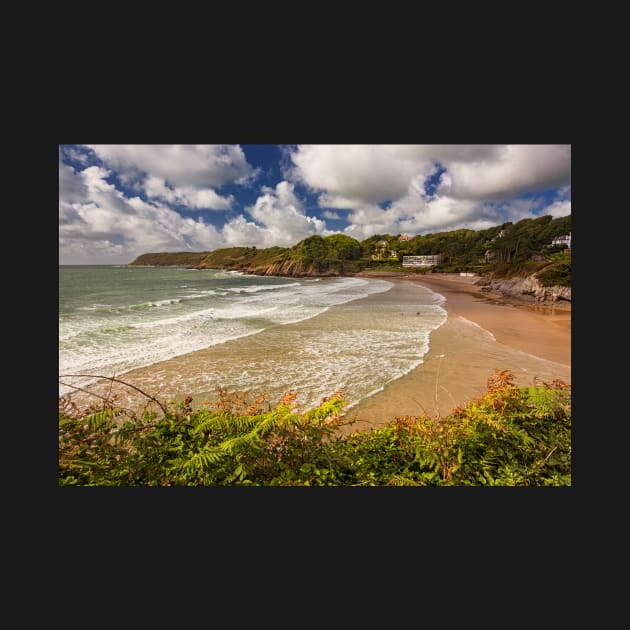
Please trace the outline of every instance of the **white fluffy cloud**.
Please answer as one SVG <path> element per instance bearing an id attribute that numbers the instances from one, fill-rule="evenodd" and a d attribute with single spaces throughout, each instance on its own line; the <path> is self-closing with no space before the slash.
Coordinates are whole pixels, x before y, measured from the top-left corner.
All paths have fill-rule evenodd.
<path id="1" fill-rule="evenodd" d="M 60 261 L 66 264 L 79 263 L 127 263 L 143 252 L 184 250 L 201 251 L 213 249 L 223 244 L 223 239 L 214 227 L 202 221 L 186 218 L 164 205 L 145 201 L 137 197 L 128 198 L 112 184 L 106 181 L 110 171 L 97 166 L 91 166 L 78 173 L 69 167 L 63 170 L 63 187 L 60 182 L 59 230 Z"/>
<path id="2" fill-rule="evenodd" d="M 144 181 L 144 191 L 148 198 L 162 200 L 168 203 L 173 203 L 185 206 L 192 209 L 198 209 L 225 210 L 230 209 L 233 201 L 233 196 L 224 197 L 219 195 L 211 188 L 207 188 L 197 189 L 191 186 L 187 186 L 171 188 L 167 185 L 166 181 L 159 177 L 148 175 Z"/>
<path id="3" fill-rule="evenodd" d="M 476 159 L 469 161 L 447 161 L 448 177 L 438 191 L 457 199 L 470 199 L 483 200 L 504 198 L 530 191 L 561 186 L 569 182 L 571 170 L 571 151 L 569 145 L 508 145 L 496 150 L 490 159 Z"/>
<path id="4" fill-rule="evenodd" d="M 376 233 L 423 233 L 461 228 L 482 229 L 510 220 L 517 221 L 541 212 L 540 202 L 519 200 L 518 195 L 558 188 L 566 193 L 570 189 L 571 145 L 299 145 L 290 154 L 294 167 L 289 173 L 291 179 L 302 182 L 319 194 L 319 206 L 329 209 L 347 209 L 352 211 L 348 216 L 350 224 L 345 231 L 356 238 L 365 238 Z M 560 216 L 570 213 L 570 203 L 560 200 L 542 212 Z M 439 167 L 441 174 L 434 193 L 429 196 L 425 191 L 425 183 L 438 172 Z"/>
<path id="5" fill-rule="evenodd" d="M 76 172 L 72 167 L 61 162 L 59 160 L 59 196 L 60 200 L 71 201 L 83 201 L 87 199 L 87 190 L 81 177 L 77 176 Z"/>
<path id="6" fill-rule="evenodd" d="M 139 172 L 161 178 L 173 187 L 181 187 L 190 186 L 194 188 L 217 187 L 252 175 L 254 171 L 248 163 L 242 150 L 239 145 L 88 145 L 103 161 L 120 172 Z"/>
<path id="7" fill-rule="evenodd" d="M 86 145 L 109 167 L 116 170 L 122 180 L 139 188 L 150 198 L 183 205 L 193 209 L 227 210 L 232 206 L 233 196 L 223 197 L 213 189 L 229 183 L 244 183 L 256 177 L 257 171 L 248 163 L 240 146 L 236 145 Z"/>
<path id="8" fill-rule="evenodd" d="M 550 205 L 545 208 L 544 214 L 548 214 L 555 218 L 566 216 L 571 214 L 571 200 L 564 200 L 562 201 L 556 201 Z"/>
<path id="9" fill-rule="evenodd" d="M 570 181 L 571 165 L 571 145 L 299 145 L 291 155 L 295 168 L 292 175 L 324 195 L 324 205 L 334 206 L 335 199 L 341 201 L 339 207 L 355 207 L 363 203 L 381 203 L 388 200 L 397 201 L 408 193 L 413 180 L 424 179 L 431 174 L 437 162 L 446 168 L 438 193 L 458 199 L 483 200 L 504 197 L 546 187 L 550 188 L 565 185 Z"/>
<path id="10" fill-rule="evenodd" d="M 245 209 L 255 222 L 249 221 L 241 215 L 224 226 L 223 233 L 228 244 L 235 245 L 249 245 L 256 243 L 263 247 L 278 246 L 288 247 L 309 236 L 316 234 L 326 235 L 330 233 L 326 228 L 325 222 L 315 217 L 306 216 L 302 203 L 295 194 L 294 185 L 286 181 L 281 181 L 274 189 L 263 187 L 263 194 L 257 198 L 255 204 Z"/>
<path id="11" fill-rule="evenodd" d="M 301 180 L 312 189 L 323 192 L 321 205 L 339 208 L 355 208 L 366 203 L 381 203 L 385 201 L 398 199 L 406 194 L 411 180 L 422 170 L 429 170 L 432 165 L 428 160 L 419 160 L 402 147 L 382 145 L 301 145 L 290 155 L 296 168 L 291 172 L 295 178 Z"/>
<path id="12" fill-rule="evenodd" d="M 141 253 L 167 251 L 209 251 L 220 247 L 256 245 L 262 247 L 277 245 L 288 247 L 313 234 L 327 235 L 325 221 L 305 214 L 302 201 L 296 196 L 293 184 L 285 181 L 278 183 L 275 189 L 264 187 L 261 194 L 253 205 L 246 208 L 249 218 L 239 215 L 219 229 L 204 221 L 182 216 L 164 203 L 127 196 L 107 180 L 111 171 L 98 166 L 91 166 L 79 172 L 60 164 L 59 243 L 61 264 L 85 263 L 126 264 Z M 158 177 L 148 182 L 155 196 L 169 202 L 177 201 L 175 191 L 164 187 Z"/>

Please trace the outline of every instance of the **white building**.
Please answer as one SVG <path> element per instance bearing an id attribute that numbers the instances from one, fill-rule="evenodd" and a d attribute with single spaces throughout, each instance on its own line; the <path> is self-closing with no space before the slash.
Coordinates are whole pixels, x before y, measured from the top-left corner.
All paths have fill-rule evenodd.
<path id="1" fill-rule="evenodd" d="M 404 267 L 426 267 L 433 266 L 439 264 L 443 260 L 443 256 L 438 254 L 439 255 L 430 255 L 408 256 L 403 256 L 402 265 Z"/>
<path id="2" fill-rule="evenodd" d="M 570 249 L 571 247 L 571 233 L 567 234 L 569 235 L 564 235 L 556 237 L 552 240 L 551 246 L 564 246 Z"/>

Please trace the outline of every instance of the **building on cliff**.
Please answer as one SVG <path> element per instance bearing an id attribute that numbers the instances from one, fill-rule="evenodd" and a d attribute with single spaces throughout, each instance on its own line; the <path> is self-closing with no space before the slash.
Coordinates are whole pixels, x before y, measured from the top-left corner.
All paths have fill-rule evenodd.
<path id="1" fill-rule="evenodd" d="M 571 249 L 571 233 L 567 234 L 569 235 L 564 235 L 555 237 L 551 242 L 551 246 L 564 246 L 568 249 Z"/>
<path id="2" fill-rule="evenodd" d="M 443 256 L 440 254 L 435 255 L 404 256 L 403 255 L 402 266 L 405 267 L 426 267 L 433 266 L 439 264 L 443 260 Z"/>

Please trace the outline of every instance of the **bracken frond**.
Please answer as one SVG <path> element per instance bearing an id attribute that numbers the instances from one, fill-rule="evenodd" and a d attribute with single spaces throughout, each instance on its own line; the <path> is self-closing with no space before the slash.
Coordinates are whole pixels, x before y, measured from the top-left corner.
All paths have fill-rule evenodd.
<path id="1" fill-rule="evenodd" d="M 341 415 L 348 403 L 341 397 L 334 396 L 329 398 L 326 402 L 322 402 L 319 406 L 304 413 L 302 417 L 304 421 L 309 422 L 317 421 L 320 422 L 336 422 L 336 418 Z M 338 421 L 341 421 L 341 416 Z"/>
<path id="2" fill-rule="evenodd" d="M 420 429 L 418 422 L 418 417 L 409 415 L 405 415 L 403 416 L 396 416 L 393 422 L 394 430 L 396 438 L 399 438 L 401 434 L 406 432 L 413 433 L 418 433 Z"/>
<path id="3" fill-rule="evenodd" d="M 272 412 L 265 415 L 254 431 L 262 437 L 271 432 L 286 428 L 289 426 L 299 423 L 299 415 L 292 413 L 292 407 L 285 405 L 280 405 Z"/>
<path id="4" fill-rule="evenodd" d="M 202 473 L 208 471 L 218 462 L 225 457 L 225 453 L 216 448 L 209 448 L 201 450 L 186 460 L 177 460 L 173 462 L 174 468 L 180 472 L 190 473 L 195 472 Z"/>
<path id="5" fill-rule="evenodd" d="M 250 434 L 235 437 L 225 440 L 219 444 L 219 448 L 223 451 L 232 455 L 236 455 L 240 452 L 247 448 L 251 448 L 260 444 L 260 438 L 254 433 L 248 433 Z"/>
<path id="6" fill-rule="evenodd" d="M 67 394 L 66 396 L 59 397 L 59 415 L 65 418 L 72 419 L 78 419 L 81 417 L 81 413 L 76 405 L 70 398 Z"/>
<path id="7" fill-rule="evenodd" d="M 331 396 L 325 397 L 322 398 L 320 404 L 326 403 L 335 399 L 345 399 L 347 393 L 346 388 L 342 387 L 334 392 Z"/>
<path id="8" fill-rule="evenodd" d="M 238 416 L 226 411 L 219 411 L 205 417 L 197 424 L 193 430 L 194 434 L 206 433 L 212 431 L 216 431 L 227 434 L 247 432 L 251 431 L 260 422 L 264 415 L 252 416 Z"/>
<path id="9" fill-rule="evenodd" d="M 264 393 L 259 396 L 249 405 L 244 410 L 242 415 L 247 416 L 252 416 L 261 414 L 264 411 L 263 404 L 266 399 L 266 394 Z"/>
<path id="10" fill-rule="evenodd" d="M 103 428 L 114 415 L 114 411 L 111 409 L 103 409 L 99 411 L 84 418 L 84 422 L 86 422 L 90 431 L 95 432 Z"/>
<path id="11" fill-rule="evenodd" d="M 571 390 L 571 385 L 559 379 L 554 379 L 549 384 L 545 382 L 544 383 L 545 386 L 551 389 L 566 390 Z"/>
<path id="12" fill-rule="evenodd" d="M 487 380 L 487 386 L 488 392 L 493 392 L 499 389 L 501 389 L 508 385 L 513 386 L 514 384 L 514 376 L 511 370 L 495 371 Z"/>
<path id="13" fill-rule="evenodd" d="M 278 404 L 278 406 L 290 406 L 291 408 L 295 408 L 294 402 L 297 396 L 297 391 L 289 391 L 283 395 Z"/>
<path id="14" fill-rule="evenodd" d="M 203 401 L 199 404 L 210 406 L 222 411 L 226 411 L 238 416 L 258 414 L 270 410 L 269 404 L 266 409 L 262 406 L 267 397 L 265 393 L 261 394 L 253 401 L 249 401 L 249 391 L 239 393 L 235 391 L 228 392 L 226 388 L 218 387 L 218 400 L 214 401 Z"/>

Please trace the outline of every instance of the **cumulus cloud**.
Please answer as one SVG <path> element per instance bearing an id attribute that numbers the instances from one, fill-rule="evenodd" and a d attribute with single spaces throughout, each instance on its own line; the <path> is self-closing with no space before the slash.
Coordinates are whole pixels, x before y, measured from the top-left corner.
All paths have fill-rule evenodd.
<path id="1" fill-rule="evenodd" d="M 421 169 L 429 171 L 432 165 L 426 160 L 414 160 L 412 155 L 403 147 L 380 145 L 299 145 L 290 156 L 296 168 L 292 171 L 292 176 L 316 191 L 321 191 L 324 195 L 320 204 L 338 208 L 355 208 L 366 203 L 378 203 L 399 198 L 406 194 L 411 180 Z"/>
<path id="2" fill-rule="evenodd" d="M 565 185 L 570 181 L 571 165 L 571 151 L 569 145 L 507 145 L 495 150 L 491 158 L 479 160 L 446 162 L 448 173 L 438 191 L 458 199 L 468 199 L 485 200 L 513 196 L 533 190 L 548 189 Z"/>
<path id="3" fill-rule="evenodd" d="M 262 193 L 253 205 L 246 208 L 247 212 L 255 221 L 249 221 L 241 215 L 226 224 L 223 229 L 223 235 L 228 243 L 234 245 L 243 245 L 255 242 L 263 247 L 278 246 L 288 247 L 303 239 L 315 234 L 326 235 L 330 233 L 326 228 L 325 222 L 315 217 L 305 216 L 303 202 L 295 195 L 294 184 L 286 181 L 280 181 L 275 188 L 263 187 Z"/>
<path id="4" fill-rule="evenodd" d="M 317 217 L 306 215 L 303 203 L 295 193 L 294 185 L 286 181 L 279 182 L 275 188 L 264 187 L 253 205 L 246 208 L 247 216 L 239 215 L 228 222 L 220 229 L 204 221 L 182 216 L 166 204 L 151 199 L 145 200 L 138 196 L 128 197 L 107 179 L 111 174 L 108 169 L 94 165 L 78 173 L 69 167 L 59 169 L 65 183 L 60 188 L 59 219 L 60 262 L 67 264 L 88 262 L 97 263 L 128 263 L 140 253 L 166 251 L 208 251 L 219 247 L 255 244 L 263 248 L 276 245 L 288 247 L 313 234 L 329 235 L 325 222 Z M 169 188 L 157 177 L 147 183 L 154 197 L 170 202 L 177 200 L 175 190 Z"/>
<path id="5" fill-rule="evenodd" d="M 159 177 L 148 175 L 144 181 L 144 191 L 148 198 L 157 199 L 170 203 L 186 206 L 193 209 L 229 210 L 234 199 L 232 194 L 226 197 L 218 195 L 212 188 L 205 188 L 197 189 L 191 186 L 186 186 L 177 188 L 172 188 L 167 185 L 166 181 Z"/>
<path id="6" fill-rule="evenodd" d="M 116 171 L 119 178 L 128 186 L 144 192 L 148 197 L 167 202 L 181 204 L 193 209 L 227 210 L 231 208 L 233 197 L 220 195 L 213 189 L 231 183 L 248 186 L 260 172 L 248 163 L 240 146 L 236 145 L 86 145 L 105 164 Z"/>
<path id="7" fill-rule="evenodd" d="M 63 163 L 59 160 L 59 196 L 60 200 L 71 201 L 83 201 L 87 199 L 87 189 L 81 176 L 77 174 L 75 170 L 70 166 Z"/>
<path id="8" fill-rule="evenodd" d="M 507 221 L 536 216 L 540 209 L 539 202 L 516 199 L 520 194 L 557 188 L 570 195 L 571 145 L 299 145 L 289 153 L 294 167 L 289 172 L 292 180 L 303 183 L 317 193 L 320 207 L 352 210 L 348 217 L 350 223 L 345 232 L 358 238 L 366 238 L 375 233 L 387 233 L 441 231 L 466 227 L 481 229 Z M 434 193 L 428 196 L 426 184 L 437 172 L 441 174 Z M 567 205 L 551 205 L 549 212 L 567 212 Z"/>
<path id="9" fill-rule="evenodd" d="M 71 179 L 72 185 L 60 186 L 59 223 L 59 237 L 60 259 L 62 263 L 128 263 L 141 253 L 152 251 L 207 251 L 223 244 L 223 239 L 215 227 L 202 221 L 184 217 L 165 205 L 146 201 L 136 197 L 128 198 L 112 184 L 107 181 L 109 171 L 101 167 L 91 166 L 72 176 L 80 180 L 80 185 Z M 83 192 L 80 196 L 74 192 L 77 188 Z"/>
<path id="10" fill-rule="evenodd" d="M 127 171 L 144 173 L 158 177 L 174 187 L 190 186 L 196 188 L 218 187 L 253 174 L 254 170 L 248 163 L 240 146 L 236 145 L 88 145 L 103 162 L 123 173 Z"/>
<path id="11" fill-rule="evenodd" d="M 564 200 L 562 201 L 557 201 L 546 207 L 543 214 L 548 214 L 555 218 L 566 216 L 571 214 L 571 200 Z"/>
<path id="12" fill-rule="evenodd" d="M 529 190 L 562 186 L 569 184 L 571 168 L 571 145 L 300 145 L 290 154 L 295 167 L 291 175 L 313 189 L 321 192 L 331 206 L 337 198 L 341 203 L 340 207 L 354 207 L 363 203 L 380 203 L 390 200 L 395 201 L 406 195 L 413 180 L 424 180 L 433 173 L 437 162 L 446 169 L 438 193 L 460 199 L 474 199 L 479 200 L 519 194 Z"/>
<path id="13" fill-rule="evenodd" d="M 329 210 L 325 210 L 322 212 L 322 216 L 329 219 L 336 220 L 340 220 L 341 216 L 337 213 Z"/>

